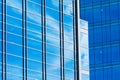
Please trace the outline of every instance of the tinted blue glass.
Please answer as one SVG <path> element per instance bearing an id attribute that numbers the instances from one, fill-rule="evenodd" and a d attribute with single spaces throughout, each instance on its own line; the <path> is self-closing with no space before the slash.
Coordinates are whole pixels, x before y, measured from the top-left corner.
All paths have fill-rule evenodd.
<path id="1" fill-rule="evenodd" d="M 38 50 L 42 50 L 42 42 L 39 41 L 39 42 L 35 40 L 29 39 L 28 42 L 28 47 L 33 48 Z M 39 43 L 39 44 L 38 45 L 38 43 Z"/>
<path id="2" fill-rule="evenodd" d="M 119 24 L 114 24 L 116 25 L 111 25 L 111 41 L 115 41 L 113 42 L 117 41 L 120 41 L 120 35 L 119 37 L 120 29 Z"/>
<path id="3" fill-rule="evenodd" d="M 13 34 L 7 33 L 7 41 L 15 43 L 21 45 L 22 43 L 22 38 L 23 37 L 19 36 Z"/>
<path id="4" fill-rule="evenodd" d="M 48 8 L 46 8 L 46 17 L 50 19 L 51 18 L 57 21 L 59 21 L 59 12 Z M 53 16 L 53 14 L 54 14 L 54 15 Z"/>
<path id="5" fill-rule="evenodd" d="M 88 21 L 89 24 L 93 23 L 93 13 L 92 8 L 87 8 L 89 9 L 85 9 L 85 15 L 84 13 L 85 17 L 85 20 Z M 83 16 L 82 14 L 81 16 Z M 88 0 L 88 1 L 89 1 L 90 0 Z M 89 15 L 89 16 L 88 17 L 88 15 Z"/>
<path id="6" fill-rule="evenodd" d="M 27 26 L 28 26 L 27 29 L 33 32 L 40 33 L 42 32 L 42 28 L 41 25 L 39 25 L 32 23 L 28 23 Z"/>
<path id="7" fill-rule="evenodd" d="M 64 23 L 68 25 L 73 26 L 73 17 L 68 15 L 64 14 Z"/>
<path id="8" fill-rule="evenodd" d="M 68 15 L 73 15 L 73 9 L 72 4 L 68 5 L 70 6 L 64 5 L 64 11 L 63 12 Z"/>
<path id="9" fill-rule="evenodd" d="M 41 16 L 30 13 L 27 13 L 27 21 L 35 24 L 41 25 Z"/>
<path id="10" fill-rule="evenodd" d="M 102 80 L 103 78 L 103 70 L 101 69 L 96 69 L 96 72 L 95 79 L 99 79 Z"/>
<path id="11" fill-rule="evenodd" d="M 11 73 L 7 74 L 7 75 L 6 79 L 9 80 L 15 80 L 13 79 L 18 80 L 22 80 L 22 77 L 18 76 L 14 75 L 16 74 L 9 74 Z"/>
<path id="12" fill-rule="evenodd" d="M 64 50 L 64 57 L 67 58 L 74 59 L 74 51 L 66 50 Z"/>
<path id="13" fill-rule="evenodd" d="M 92 0 L 84 0 L 85 2 L 85 6 L 90 6 L 92 4 Z"/>
<path id="14" fill-rule="evenodd" d="M 101 22 L 101 8 L 100 7 L 96 7 L 96 9 L 95 7 L 93 11 L 95 11 L 93 13 L 94 17 L 93 21 L 94 19 L 94 24 L 100 24 Z M 99 15 L 99 16 L 98 17 L 98 15 Z"/>
<path id="15" fill-rule="evenodd" d="M 46 48 L 47 52 L 54 53 L 54 54 L 58 54 L 59 56 L 60 52 L 60 51 L 59 47 L 57 47 L 53 45 L 46 44 Z"/>
<path id="16" fill-rule="evenodd" d="M 119 63 L 120 61 L 120 53 L 119 55 L 120 51 L 120 45 L 113 45 L 112 48 L 112 59 L 113 65 L 115 63 Z"/>
<path id="17" fill-rule="evenodd" d="M 59 46 L 60 44 L 60 40 L 59 39 L 55 39 L 49 36 L 47 36 L 46 39 L 46 43 L 52 44 L 56 46 Z"/>
<path id="18" fill-rule="evenodd" d="M 46 6 L 50 8 L 52 8 L 56 10 L 59 10 L 59 0 L 46 0 Z"/>
<path id="19" fill-rule="evenodd" d="M 65 79 L 68 80 L 74 80 L 74 71 L 70 70 L 65 70 Z"/>
<path id="20" fill-rule="evenodd" d="M 112 21 L 113 22 L 117 20 L 118 20 L 118 4 L 113 4 L 115 5 L 111 5 L 110 8 L 110 17 Z M 115 13 L 117 15 L 114 15 L 114 11 Z"/>
<path id="21" fill-rule="evenodd" d="M 99 48 L 95 48 L 95 62 L 96 66 L 100 66 L 103 62 L 102 58 L 103 54 L 102 48 L 100 46 Z"/>
<path id="22" fill-rule="evenodd" d="M 94 66 L 95 60 L 95 56 L 94 49 L 88 49 L 90 50 L 89 53 L 89 60 L 92 60 L 90 62 L 90 66 Z"/>
<path id="23" fill-rule="evenodd" d="M 40 72 L 29 70 L 28 71 L 28 80 L 42 80 L 42 73 Z"/>
<path id="24" fill-rule="evenodd" d="M 22 76 L 22 66 L 21 68 L 19 67 L 18 67 L 7 65 L 7 72 L 15 75 Z"/>
<path id="25" fill-rule="evenodd" d="M 10 32 L 12 34 L 22 35 L 22 29 L 20 28 L 21 26 L 20 27 L 16 27 L 13 25 L 7 24 L 7 32 Z"/>
<path id="26" fill-rule="evenodd" d="M 16 26 L 22 26 L 22 21 L 15 18 L 13 18 L 9 16 L 7 16 L 7 23 L 12 24 Z"/>
<path id="27" fill-rule="evenodd" d="M 7 6 L 7 14 L 14 17 L 22 19 L 20 18 L 22 18 L 22 13 L 21 15 L 22 12 L 23 11 L 10 6 Z"/>
<path id="28" fill-rule="evenodd" d="M 42 63 L 39 61 L 32 60 L 28 60 L 28 69 L 40 72 L 42 72 Z"/>
<path id="29" fill-rule="evenodd" d="M 119 80 L 120 78 L 119 73 L 120 75 L 120 66 L 117 66 L 113 68 L 112 73 L 113 77 L 111 78 L 114 80 Z"/>
<path id="30" fill-rule="evenodd" d="M 59 77 L 48 75 L 47 78 L 47 80 L 60 80 L 60 77 Z"/>
<path id="31" fill-rule="evenodd" d="M 47 63 L 52 65 L 57 66 L 59 67 L 60 65 L 60 55 L 58 54 L 59 55 L 55 55 L 51 53 L 52 54 L 48 53 L 47 54 L 46 59 Z"/>
<path id="32" fill-rule="evenodd" d="M 23 58 L 10 55 L 7 55 L 7 64 L 8 64 L 16 66 L 22 67 L 22 59 Z"/>
<path id="33" fill-rule="evenodd" d="M 8 43 L 7 43 L 6 47 L 7 45 L 7 53 L 9 53 L 15 55 L 22 56 L 22 47 L 14 44 Z"/>
<path id="34" fill-rule="evenodd" d="M 98 27 L 94 29 L 94 40 L 95 44 L 100 44 L 102 41 L 102 32 L 101 27 Z"/>
<path id="35" fill-rule="evenodd" d="M 64 66 L 65 68 L 74 70 L 74 60 L 68 59 L 64 59 Z"/>
<path id="36" fill-rule="evenodd" d="M 47 74 L 55 75 L 53 76 L 55 77 L 56 76 L 60 77 L 60 66 L 57 66 L 47 65 Z"/>
<path id="37" fill-rule="evenodd" d="M 8 0 L 6 1 L 7 5 L 8 5 L 18 8 L 18 9 L 22 9 L 22 0 Z"/>
<path id="38" fill-rule="evenodd" d="M 42 52 L 40 51 L 35 50 L 31 49 L 28 49 L 28 58 L 31 59 L 39 61 L 42 61 Z"/>
<path id="39" fill-rule="evenodd" d="M 41 0 L 29 0 L 36 3 L 41 4 Z"/>
<path id="40" fill-rule="evenodd" d="M 37 15 L 40 15 L 41 13 L 41 6 L 38 4 L 33 3 L 29 1 L 27 3 L 27 11 Z"/>
<path id="41" fill-rule="evenodd" d="M 39 42 L 40 41 L 42 41 L 42 35 L 41 34 L 36 32 L 28 31 L 28 38 L 33 39 L 31 40 L 35 40 Z"/>

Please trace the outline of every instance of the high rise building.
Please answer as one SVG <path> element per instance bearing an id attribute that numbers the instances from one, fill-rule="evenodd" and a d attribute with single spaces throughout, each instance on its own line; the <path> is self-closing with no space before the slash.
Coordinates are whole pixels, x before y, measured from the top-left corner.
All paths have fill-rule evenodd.
<path id="1" fill-rule="evenodd" d="M 85 20 L 88 21 L 89 35 L 89 48 L 90 68 L 90 80 L 120 80 L 120 45 L 120 0 L 80 0 L 80 18 Z"/>
<path id="2" fill-rule="evenodd" d="M 88 60 L 88 46 L 86 42 L 82 49 L 78 46 L 82 46 L 82 42 L 87 39 L 87 28 L 86 30 L 82 29 L 79 29 L 80 27 L 79 23 L 80 19 L 79 20 L 78 0 L 0 0 L 0 80 L 80 80 L 81 74 L 82 72 L 86 77 L 86 74 L 88 78 L 89 74 L 89 67 L 84 67 L 86 68 L 82 69 L 83 67 L 84 66 L 88 65 L 89 61 Z M 82 28 L 86 26 L 87 22 L 84 21 L 82 24 Z M 82 56 L 81 57 L 80 51 L 82 52 Z M 80 63 L 84 65 L 82 66 L 80 64 Z"/>

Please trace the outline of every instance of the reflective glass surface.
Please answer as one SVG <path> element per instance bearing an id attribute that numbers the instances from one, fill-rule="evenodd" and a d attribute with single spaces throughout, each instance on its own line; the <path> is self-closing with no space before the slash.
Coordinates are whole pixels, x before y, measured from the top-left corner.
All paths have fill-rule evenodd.
<path id="1" fill-rule="evenodd" d="M 75 18 L 73 14 L 74 14 L 74 9 L 75 9 L 73 5 L 74 1 L 72 0 L 63 0 L 63 2 L 60 0 L 45 0 L 47 1 L 41 0 L 0 0 L 0 80 L 6 79 L 7 80 L 26 80 L 24 79 L 32 80 L 43 80 L 43 76 L 46 80 L 61 80 L 62 77 L 66 80 L 74 80 L 76 76 L 77 72 L 75 66 L 77 66 L 76 61 L 77 61 L 75 57 L 76 57 L 75 49 L 77 45 L 73 44 L 75 43 L 75 39 L 77 35 L 74 35 L 74 32 L 77 26 L 76 26 L 74 22 Z"/>
<path id="2" fill-rule="evenodd" d="M 119 14 L 120 8 L 120 1 L 118 0 L 79 0 L 80 2 L 80 7 L 79 5 L 80 13 L 80 18 L 85 20 L 88 21 L 89 37 L 89 45 L 90 51 L 89 55 L 90 61 L 90 80 L 118 80 L 119 78 L 118 74 L 116 70 L 120 71 L 119 65 L 120 67 L 120 42 L 120 29 L 119 25 L 120 19 L 120 12 Z"/>

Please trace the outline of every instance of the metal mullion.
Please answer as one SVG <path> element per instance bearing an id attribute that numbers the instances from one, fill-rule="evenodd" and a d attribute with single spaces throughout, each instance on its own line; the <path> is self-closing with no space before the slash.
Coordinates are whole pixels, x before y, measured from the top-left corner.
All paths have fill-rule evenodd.
<path id="1" fill-rule="evenodd" d="M 76 56 L 75 54 L 76 62 L 76 70 L 77 68 L 76 80 L 80 80 L 81 79 L 80 72 L 80 64 L 79 66 L 80 63 L 79 61 L 80 55 L 79 51 L 80 53 L 79 46 L 79 39 L 80 41 L 79 36 L 79 17 L 78 14 L 79 16 L 78 12 L 79 14 L 78 9 L 79 4 L 78 6 L 79 2 L 78 0 L 75 0 L 74 5 L 74 14 L 75 12 L 74 17 L 75 15 L 74 19 L 75 18 L 74 22 L 75 20 L 74 24 L 75 28 L 74 27 L 75 31 L 75 35 L 74 35 L 76 40 L 75 41 L 75 46 L 76 54 L 75 52 Z"/>
<path id="2" fill-rule="evenodd" d="M 73 12 L 74 10 L 73 14 L 74 18 L 73 19 L 73 32 L 74 38 L 73 39 L 74 51 L 74 80 L 77 80 L 77 71 L 78 73 L 77 68 L 77 64 L 76 66 L 77 62 L 76 64 L 77 61 L 76 56 L 76 42 L 75 44 L 76 40 L 75 34 L 76 36 L 75 31 L 76 33 L 75 28 L 75 2 L 73 0 L 73 6 L 72 4 L 73 8 Z"/>
<path id="3" fill-rule="evenodd" d="M 2 22 L 5 22 L 3 23 L 2 24 L 2 80 L 6 80 L 6 0 L 2 0 Z M 4 16 L 4 14 L 5 14 L 5 15 Z"/>
<path id="4" fill-rule="evenodd" d="M 28 68 L 28 63 L 27 59 L 28 55 L 27 56 L 28 52 L 28 49 L 27 51 L 28 47 L 28 43 L 27 39 L 28 41 L 27 34 L 27 0 L 25 0 L 25 5 L 24 3 L 25 9 L 25 80 L 28 80 L 27 76 L 28 78 L 28 71 L 27 66 Z"/>
<path id="5" fill-rule="evenodd" d="M 24 45 L 24 0 L 22 0 L 22 58 L 23 56 L 22 63 L 23 61 L 22 65 L 23 63 L 23 69 L 22 67 L 23 73 L 22 72 L 23 76 L 23 80 L 26 80 L 24 79 L 25 73 L 24 68 L 25 70 L 25 66 L 24 63 L 25 65 L 24 56 L 25 52 Z"/>
<path id="6" fill-rule="evenodd" d="M 23 62 L 23 80 L 27 80 L 27 26 L 26 15 L 27 17 L 26 8 L 26 2 L 27 4 L 26 0 L 22 0 L 22 48 Z"/>
<path id="7" fill-rule="evenodd" d="M 41 13 L 42 17 L 41 15 L 42 25 L 42 80 L 47 80 L 46 75 L 47 77 L 46 72 L 46 10 L 45 6 L 46 4 L 46 0 L 42 0 L 41 5 L 42 5 L 41 8 Z"/>
<path id="8" fill-rule="evenodd" d="M 63 19 L 64 18 L 63 15 L 63 0 L 59 0 L 59 18 L 60 28 L 59 26 L 60 32 L 60 77 L 61 79 L 59 80 L 65 80 L 64 67 L 64 31 L 63 26 L 64 28 Z M 60 4 L 61 2 L 62 4 Z"/>

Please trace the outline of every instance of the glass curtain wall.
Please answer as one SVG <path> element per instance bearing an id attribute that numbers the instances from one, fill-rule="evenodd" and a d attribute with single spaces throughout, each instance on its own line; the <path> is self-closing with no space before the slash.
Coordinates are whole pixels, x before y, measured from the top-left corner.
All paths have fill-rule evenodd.
<path id="1" fill-rule="evenodd" d="M 77 72 L 75 66 L 78 64 L 75 64 L 76 62 L 75 54 L 76 50 L 75 39 L 74 37 L 76 36 L 74 30 L 75 32 L 76 27 L 74 22 L 75 20 L 74 12 L 75 12 L 74 8 L 75 2 L 74 0 L 0 0 L 0 80 L 27 80 L 25 79 L 32 80 L 75 80 Z"/>

